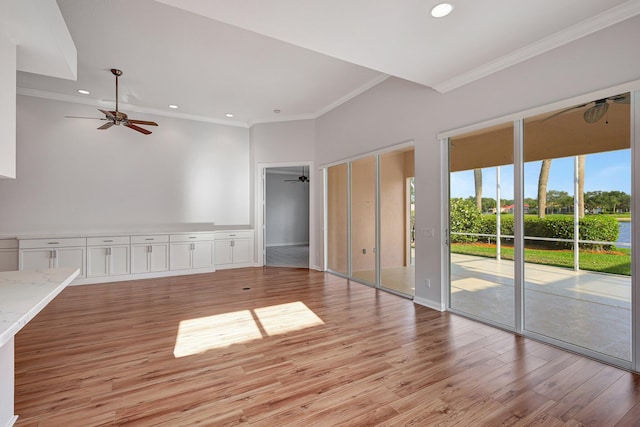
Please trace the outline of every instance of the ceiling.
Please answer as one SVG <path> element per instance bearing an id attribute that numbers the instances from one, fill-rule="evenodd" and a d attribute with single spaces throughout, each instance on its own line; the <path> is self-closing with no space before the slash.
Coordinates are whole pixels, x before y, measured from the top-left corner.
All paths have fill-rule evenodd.
<path id="1" fill-rule="evenodd" d="M 436 0 L 233 0 L 57 0 L 58 5 L 77 50 L 77 81 L 18 71 L 18 93 L 81 103 L 102 108 L 114 106 L 114 78 L 108 70 L 117 67 L 125 72 L 120 79 L 120 108 L 125 111 L 139 111 L 246 127 L 263 122 L 315 118 L 391 76 L 395 76 L 446 92 L 640 13 L 640 0 L 547 0 L 525 1 L 503 0 L 452 0 L 455 9 L 448 17 L 435 19 L 428 14 Z M 80 96 L 76 89 L 88 89 L 91 95 Z M 177 110 L 168 109 L 169 104 L 179 105 Z"/>

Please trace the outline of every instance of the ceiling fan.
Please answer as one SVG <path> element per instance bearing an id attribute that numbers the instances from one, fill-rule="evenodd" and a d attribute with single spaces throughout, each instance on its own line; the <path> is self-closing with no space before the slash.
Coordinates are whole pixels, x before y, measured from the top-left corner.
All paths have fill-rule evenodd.
<path id="1" fill-rule="evenodd" d="M 308 183 L 310 182 L 308 177 L 306 176 L 305 172 L 305 168 L 303 165 L 302 170 L 302 175 L 297 178 L 298 179 L 284 180 L 286 182 L 293 182 Z"/>
<path id="2" fill-rule="evenodd" d="M 118 110 L 118 77 L 124 73 L 120 70 L 116 69 L 110 69 L 111 73 L 116 77 L 116 104 L 114 112 L 100 109 L 97 109 L 106 116 L 103 118 L 83 117 L 73 116 L 64 116 L 68 118 L 79 118 L 103 120 L 108 122 L 99 127 L 96 129 L 103 130 L 108 129 L 115 125 L 122 125 L 146 135 L 151 134 L 152 132 L 137 125 L 159 126 L 156 122 L 151 121 L 137 120 L 128 118 L 128 115 Z"/>
<path id="3" fill-rule="evenodd" d="M 630 93 L 621 94 L 600 99 L 565 109 L 558 112 L 544 119 L 544 121 L 548 120 L 573 110 L 582 108 L 592 104 L 594 104 L 586 109 L 583 114 L 583 118 L 586 123 L 591 124 L 595 123 L 602 119 L 608 111 L 610 102 L 613 102 L 621 104 L 630 104 Z"/>

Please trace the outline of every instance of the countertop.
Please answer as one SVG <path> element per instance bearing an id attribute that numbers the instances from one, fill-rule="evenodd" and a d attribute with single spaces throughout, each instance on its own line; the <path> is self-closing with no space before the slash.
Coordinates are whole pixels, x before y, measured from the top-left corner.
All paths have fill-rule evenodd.
<path id="1" fill-rule="evenodd" d="M 224 225 L 202 224 L 175 224 L 164 227 L 134 226 L 126 226 L 119 230 L 109 229 L 102 230 L 98 229 L 84 232 L 74 231 L 64 231 L 48 233 L 44 232 L 24 233 L 19 233 L 15 235 L 0 235 L 0 239 L 9 239 L 16 238 L 21 240 L 32 239 L 78 238 L 101 237 L 124 236 L 157 235 L 175 234 L 196 233 L 211 233 L 217 231 L 242 230 L 252 230 L 251 226 L 247 225 Z"/>
<path id="2" fill-rule="evenodd" d="M 0 348 L 9 341 L 71 282 L 79 273 L 79 269 L 65 268 L 49 269 L 37 271 L 20 271 L 0 272 Z"/>

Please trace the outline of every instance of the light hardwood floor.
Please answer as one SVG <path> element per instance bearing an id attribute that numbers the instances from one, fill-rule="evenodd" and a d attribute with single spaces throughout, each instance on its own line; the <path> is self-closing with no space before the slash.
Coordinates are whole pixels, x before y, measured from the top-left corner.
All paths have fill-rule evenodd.
<path id="1" fill-rule="evenodd" d="M 462 318 L 415 305 L 411 301 L 324 273 L 288 268 L 252 268 L 173 278 L 69 287 L 16 336 L 16 411 L 20 416 L 17 427 L 36 426 L 162 425 L 341 426 L 381 425 L 385 426 L 482 425 L 593 426 L 634 425 L 640 418 L 640 377 L 633 374 Z"/>

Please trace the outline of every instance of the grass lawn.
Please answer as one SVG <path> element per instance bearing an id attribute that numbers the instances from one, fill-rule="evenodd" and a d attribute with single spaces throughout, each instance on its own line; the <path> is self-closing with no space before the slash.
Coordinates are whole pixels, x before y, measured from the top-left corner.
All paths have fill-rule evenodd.
<path id="1" fill-rule="evenodd" d="M 618 248 L 613 251 L 603 252 L 599 252 L 580 250 L 580 269 L 615 274 L 631 276 L 631 251 L 628 249 Z M 529 249 L 525 247 L 525 262 L 563 267 L 569 268 L 573 268 L 573 250 L 567 250 Z M 496 254 L 496 248 L 495 244 L 478 243 L 451 243 L 451 253 L 464 254 L 494 258 Z M 514 259 L 514 247 L 504 246 L 501 247 L 501 255 L 503 259 Z"/>

